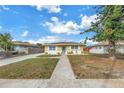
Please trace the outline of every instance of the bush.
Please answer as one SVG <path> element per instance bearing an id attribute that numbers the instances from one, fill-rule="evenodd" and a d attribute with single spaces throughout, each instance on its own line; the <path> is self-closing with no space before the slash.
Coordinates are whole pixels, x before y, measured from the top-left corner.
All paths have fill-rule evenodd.
<path id="1" fill-rule="evenodd" d="M 58 52 L 56 53 L 59 55 L 62 53 Z"/>
<path id="2" fill-rule="evenodd" d="M 69 54 L 73 54 L 73 51 L 69 51 L 71 52 L 66 52 Z"/>
<path id="3" fill-rule="evenodd" d="M 45 52 L 46 56 L 48 53 L 49 52 Z"/>
<path id="4" fill-rule="evenodd" d="M 85 51 L 81 51 L 81 54 L 85 53 L 83 52 Z"/>

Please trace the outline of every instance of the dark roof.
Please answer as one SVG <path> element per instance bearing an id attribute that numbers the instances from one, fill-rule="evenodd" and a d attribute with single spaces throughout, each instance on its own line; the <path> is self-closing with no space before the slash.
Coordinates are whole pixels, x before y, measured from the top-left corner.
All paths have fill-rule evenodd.
<path id="1" fill-rule="evenodd" d="M 46 43 L 43 45 L 84 45 L 82 43 L 74 42 L 58 42 L 54 43 Z"/>
<path id="2" fill-rule="evenodd" d="M 27 46 L 37 47 L 37 45 L 29 43 L 30 42 L 25 42 L 17 41 L 13 41 L 14 45 Z"/>

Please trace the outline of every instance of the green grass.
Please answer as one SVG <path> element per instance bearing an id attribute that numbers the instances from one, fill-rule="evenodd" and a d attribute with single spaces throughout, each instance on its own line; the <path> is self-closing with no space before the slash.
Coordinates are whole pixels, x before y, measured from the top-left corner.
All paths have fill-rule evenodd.
<path id="1" fill-rule="evenodd" d="M 41 79 L 46 79 L 50 78 L 53 71 L 59 59 L 53 58 L 34 58 L 30 59 L 18 62 L 19 63 L 15 63 L 0 67 L 0 78 L 3 79 L 38 79 L 43 78 Z"/>
<path id="2" fill-rule="evenodd" d="M 62 55 L 39 55 L 41 56 L 36 56 L 39 57 L 60 57 Z"/>

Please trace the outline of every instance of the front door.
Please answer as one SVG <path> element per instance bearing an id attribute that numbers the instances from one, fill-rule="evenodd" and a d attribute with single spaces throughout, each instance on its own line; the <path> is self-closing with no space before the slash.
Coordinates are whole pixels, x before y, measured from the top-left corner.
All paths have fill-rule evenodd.
<path id="1" fill-rule="evenodd" d="M 65 53 L 66 51 L 66 47 L 64 45 L 62 48 L 62 53 Z"/>

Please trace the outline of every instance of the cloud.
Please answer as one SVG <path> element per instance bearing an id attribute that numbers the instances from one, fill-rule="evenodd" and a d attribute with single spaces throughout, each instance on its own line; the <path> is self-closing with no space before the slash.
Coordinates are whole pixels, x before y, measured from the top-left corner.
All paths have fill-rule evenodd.
<path id="1" fill-rule="evenodd" d="M 25 30 L 21 35 L 22 37 L 26 37 L 28 35 L 29 31 L 27 30 Z"/>
<path id="2" fill-rule="evenodd" d="M 87 46 L 91 46 L 96 44 L 99 43 L 93 40 L 90 40 L 88 39 L 86 43 Z M 80 42 L 84 43 L 85 41 L 85 39 L 81 39 Z"/>
<path id="3" fill-rule="evenodd" d="M 54 33 L 63 34 L 78 34 L 82 31 L 80 30 L 86 30 L 90 28 L 91 27 L 91 23 L 94 22 L 94 24 L 97 20 L 96 21 L 97 15 L 85 16 L 87 15 L 80 14 L 81 21 L 80 24 L 75 23 L 77 22 L 69 21 L 64 22 L 66 21 L 61 21 L 56 17 L 52 17 L 50 21 L 46 21 L 45 23 L 41 24 L 46 27 L 50 30 L 50 32 Z"/>
<path id="4" fill-rule="evenodd" d="M 57 17 L 53 17 L 52 16 L 51 21 L 56 22 L 60 21 L 59 20 Z"/>
<path id="5" fill-rule="evenodd" d="M 12 41 L 18 41 L 16 39 L 12 39 Z"/>
<path id="6" fill-rule="evenodd" d="M 92 22 L 96 22 L 97 20 L 96 21 L 97 15 L 88 16 L 84 15 L 86 16 L 82 16 L 81 21 L 81 28 L 85 30 L 89 29 L 91 25 Z"/>
<path id="7" fill-rule="evenodd" d="M 45 36 L 43 37 L 42 37 L 37 40 L 29 40 L 28 42 L 35 44 L 38 43 L 50 43 L 63 41 L 63 39 L 57 36 Z"/>
<path id="8" fill-rule="evenodd" d="M 38 11 L 42 11 L 44 9 L 48 10 L 49 13 L 60 13 L 61 11 L 61 9 L 59 5 L 36 5 L 32 7 L 35 7 Z"/>
<path id="9" fill-rule="evenodd" d="M 4 11 L 7 11 L 11 9 L 3 5 L 0 6 L 0 11 L 6 10 Z"/>
<path id="10" fill-rule="evenodd" d="M 83 16 L 83 14 L 79 14 L 81 15 L 78 17 L 82 18 Z"/>
<path id="11" fill-rule="evenodd" d="M 52 17 L 50 22 L 44 22 L 46 23 L 42 25 L 45 26 L 49 28 L 49 29 L 52 33 L 65 34 L 78 34 L 81 32 L 79 30 L 80 26 L 78 24 L 71 21 L 66 21 L 68 22 L 62 21 L 58 21 L 60 20 L 56 17 Z"/>

